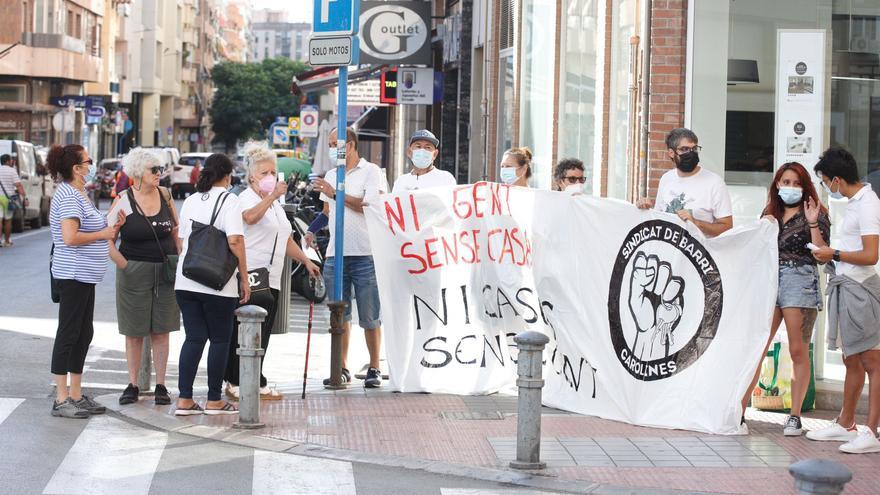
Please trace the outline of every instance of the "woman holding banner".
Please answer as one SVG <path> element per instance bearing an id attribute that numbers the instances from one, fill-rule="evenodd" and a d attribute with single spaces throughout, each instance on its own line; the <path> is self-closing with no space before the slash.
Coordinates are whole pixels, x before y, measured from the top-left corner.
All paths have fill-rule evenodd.
<path id="1" fill-rule="evenodd" d="M 778 223 L 779 281 L 776 308 L 773 315 L 770 336 L 761 356 L 765 355 L 781 322 L 785 321 L 791 358 L 793 363 L 791 393 L 792 397 L 790 414 L 785 423 L 783 432 L 785 436 L 798 436 L 802 434 L 801 409 L 808 388 L 811 369 L 809 354 L 809 346 L 818 312 L 822 307 L 817 263 L 807 245 L 826 246 L 830 239 L 830 222 L 827 210 L 822 204 L 806 169 L 799 163 L 789 162 L 779 168 L 770 187 L 767 204 L 763 212 L 764 218 Z M 744 411 L 760 375 L 760 367 L 741 402 Z"/>

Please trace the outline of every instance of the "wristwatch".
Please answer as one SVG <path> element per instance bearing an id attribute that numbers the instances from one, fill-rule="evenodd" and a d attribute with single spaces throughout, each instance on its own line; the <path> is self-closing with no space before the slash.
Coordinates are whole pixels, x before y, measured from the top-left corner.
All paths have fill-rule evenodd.
<path id="1" fill-rule="evenodd" d="M 840 255 L 841 257 L 841 254 L 840 250 L 835 250 L 832 257 L 833 261 L 838 262 L 842 261 L 841 260 Z"/>

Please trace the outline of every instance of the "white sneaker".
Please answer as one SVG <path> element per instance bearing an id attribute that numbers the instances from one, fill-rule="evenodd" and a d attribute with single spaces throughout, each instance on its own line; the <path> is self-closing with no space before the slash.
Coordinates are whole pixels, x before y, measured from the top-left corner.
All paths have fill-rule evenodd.
<path id="1" fill-rule="evenodd" d="M 832 441 L 847 442 L 855 439 L 858 435 L 855 425 L 850 429 L 841 426 L 835 419 L 830 426 L 819 430 L 811 430 L 806 433 L 806 438 L 815 441 Z"/>
<path id="2" fill-rule="evenodd" d="M 861 431 L 856 438 L 840 446 L 839 449 L 841 452 L 857 454 L 862 453 L 875 453 L 880 452 L 880 441 L 872 431 Z"/>

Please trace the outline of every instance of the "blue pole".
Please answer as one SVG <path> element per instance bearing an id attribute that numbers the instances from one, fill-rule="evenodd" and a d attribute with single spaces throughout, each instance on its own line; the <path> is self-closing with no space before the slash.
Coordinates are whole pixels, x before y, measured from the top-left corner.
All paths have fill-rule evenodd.
<path id="1" fill-rule="evenodd" d="M 336 190 L 335 247 L 335 268 L 334 292 L 333 296 L 335 301 L 341 301 L 343 297 L 342 287 L 343 283 L 344 233 L 345 187 L 346 163 L 346 136 L 347 114 L 347 89 L 348 67 L 343 65 L 339 70 L 338 103 L 337 148 L 338 152 Z"/>

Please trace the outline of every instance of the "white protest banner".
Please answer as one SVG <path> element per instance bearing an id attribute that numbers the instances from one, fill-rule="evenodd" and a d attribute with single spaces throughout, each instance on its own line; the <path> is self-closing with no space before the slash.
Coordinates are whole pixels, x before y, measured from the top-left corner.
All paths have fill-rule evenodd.
<path id="1" fill-rule="evenodd" d="M 517 351 L 512 336 L 526 329 L 542 331 L 551 339 L 545 351 L 544 404 L 571 411 L 635 424 L 716 433 L 735 433 L 739 427 L 740 399 L 750 383 L 767 339 L 777 291 L 777 226 L 765 220 L 738 227 L 718 238 L 708 240 L 691 224 L 683 224 L 675 215 L 643 211 L 619 201 L 485 183 L 384 196 L 366 210 L 381 299 L 391 390 L 463 394 L 489 394 L 515 384 Z"/>

